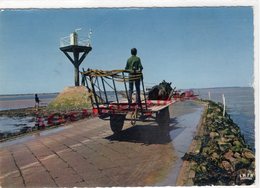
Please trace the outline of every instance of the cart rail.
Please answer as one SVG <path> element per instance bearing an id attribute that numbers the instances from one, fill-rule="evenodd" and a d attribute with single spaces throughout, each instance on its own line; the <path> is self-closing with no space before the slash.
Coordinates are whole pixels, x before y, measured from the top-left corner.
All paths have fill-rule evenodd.
<path id="1" fill-rule="evenodd" d="M 144 91 L 143 75 L 140 71 L 134 75 L 129 76 L 130 71 L 124 70 L 113 70 L 109 71 L 99 70 L 95 70 L 89 69 L 85 72 L 83 68 L 83 72 L 81 72 L 82 78 L 82 84 L 86 86 L 89 92 L 93 94 L 91 98 L 92 107 L 99 109 L 100 105 L 103 109 L 105 105 L 108 109 L 110 104 L 119 105 L 121 100 L 125 98 L 128 103 L 128 107 L 131 108 L 132 104 L 132 100 L 129 95 L 127 87 L 128 82 L 134 81 L 139 79 L 141 82 L 144 98 L 144 107 L 147 111 L 146 94 Z M 140 105 L 141 109 L 143 106 Z M 138 97 L 141 98 L 141 96 Z"/>
<path id="2" fill-rule="evenodd" d="M 135 76 L 129 76 L 130 71 L 122 70 L 114 70 L 110 71 L 94 70 L 89 69 L 85 72 L 83 68 L 82 77 L 82 84 L 86 86 L 89 91 L 93 110 L 93 113 L 97 115 L 103 119 L 110 117 L 110 122 L 111 130 L 116 133 L 121 131 L 125 120 L 127 120 L 126 116 L 129 112 L 131 115 L 131 124 L 133 125 L 139 120 L 143 121 L 149 117 L 153 117 L 157 121 L 159 125 L 167 125 L 169 122 L 169 113 L 168 106 L 175 102 L 171 99 L 165 100 L 148 100 L 145 92 L 143 80 L 143 75 L 141 72 L 136 74 Z M 139 104 L 129 98 L 127 83 L 140 79 L 141 86 L 141 90 L 138 97 L 141 100 Z M 140 93 L 143 93 L 141 98 Z"/>

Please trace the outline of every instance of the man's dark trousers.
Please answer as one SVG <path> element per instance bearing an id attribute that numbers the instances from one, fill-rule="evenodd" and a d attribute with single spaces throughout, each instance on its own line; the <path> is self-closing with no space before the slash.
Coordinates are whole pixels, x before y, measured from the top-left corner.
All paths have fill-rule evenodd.
<path id="1" fill-rule="evenodd" d="M 141 105 L 140 94 L 140 79 L 135 80 L 129 81 L 129 93 L 130 103 L 132 103 L 133 86 L 134 82 L 135 83 L 136 93 L 136 102 L 139 106 Z"/>

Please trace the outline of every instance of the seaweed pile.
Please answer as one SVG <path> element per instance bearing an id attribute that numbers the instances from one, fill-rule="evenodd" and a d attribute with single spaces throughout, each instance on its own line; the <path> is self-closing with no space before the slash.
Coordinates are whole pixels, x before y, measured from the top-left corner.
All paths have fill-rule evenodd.
<path id="1" fill-rule="evenodd" d="M 233 121 L 228 114 L 223 115 L 223 110 L 222 106 L 211 101 L 208 101 L 208 109 L 203 123 L 202 132 L 194 138 L 198 144 L 197 149 L 192 152 L 185 154 L 182 159 L 185 160 L 190 161 L 191 169 L 196 173 L 192 180 L 195 185 L 203 186 L 204 185 L 250 185 L 254 183 L 255 179 L 255 155 L 251 148 L 246 144 L 238 126 Z"/>

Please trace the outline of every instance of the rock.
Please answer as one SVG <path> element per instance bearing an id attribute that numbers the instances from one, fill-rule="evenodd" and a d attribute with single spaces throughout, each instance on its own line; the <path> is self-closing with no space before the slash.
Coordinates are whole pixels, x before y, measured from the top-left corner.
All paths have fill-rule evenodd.
<path id="1" fill-rule="evenodd" d="M 200 164 L 202 165 L 198 165 L 195 169 L 195 172 L 198 173 L 205 173 L 207 170 L 205 164 Z"/>
<path id="2" fill-rule="evenodd" d="M 235 134 L 237 135 L 240 131 L 239 130 L 239 129 L 232 128 L 231 131 Z"/>
<path id="3" fill-rule="evenodd" d="M 210 156 L 213 161 L 216 160 L 218 160 L 220 158 L 219 154 L 218 154 L 215 152 L 213 152 L 211 156 Z"/>
<path id="4" fill-rule="evenodd" d="M 233 139 L 232 141 L 232 138 L 229 138 L 228 135 L 223 135 L 225 136 L 221 138 L 222 141 L 226 143 L 232 143 Z"/>
<path id="5" fill-rule="evenodd" d="M 242 154 L 245 158 L 250 159 L 255 159 L 255 155 L 251 152 L 253 151 L 244 151 Z"/>
<path id="6" fill-rule="evenodd" d="M 227 144 L 223 138 L 222 137 L 219 139 L 217 139 L 217 144 L 219 145 L 223 145 Z"/>
<path id="7" fill-rule="evenodd" d="M 234 170 L 233 166 L 227 161 L 225 161 L 225 160 L 221 162 L 221 164 L 222 168 L 226 170 L 227 171 L 233 172 Z"/>
<path id="8" fill-rule="evenodd" d="M 255 169 L 255 161 L 253 161 L 252 163 L 251 161 L 250 169 Z"/>
<path id="9" fill-rule="evenodd" d="M 222 141 L 218 141 L 218 144 L 219 148 L 222 152 L 232 147 L 233 146 L 229 143 L 224 142 Z"/>
<path id="10" fill-rule="evenodd" d="M 202 154 L 204 155 L 208 155 L 209 151 L 210 153 L 210 148 L 208 147 L 204 147 L 202 150 Z"/>
<path id="11" fill-rule="evenodd" d="M 210 125 L 214 122 L 210 119 L 208 119 L 206 123 L 205 121 L 206 124 Z"/>
<path id="12" fill-rule="evenodd" d="M 249 185 L 253 183 L 255 166 L 255 156 L 253 152 L 249 149 L 243 137 L 240 132 L 240 129 L 230 118 L 228 114 L 224 117 L 222 116 L 222 112 L 221 108 L 215 103 L 209 102 L 209 107 L 204 125 L 204 130 L 203 135 L 200 136 L 201 146 L 200 153 L 197 153 L 196 156 L 192 156 L 191 158 L 196 165 L 193 166 L 196 173 L 193 179 L 195 185 L 226 185 L 224 186 L 233 185 L 239 185 L 244 184 Z"/>
<path id="13" fill-rule="evenodd" d="M 217 107 L 216 112 L 220 112 L 219 113 L 222 111 L 219 107 L 218 109 Z M 221 117 L 222 117 L 222 116 L 221 115 Z"/>
<path id="14" fill-rule="evenodd" d="M 233 145 L 232 150 L 235 152 L 241 152 L 245 146 L 244 145 L 244 144 L 237 140 L 236 140 L 231 144 Z"/>
<path id="15" fill-rule="evenodd" d="M 231 134 L 227 135 L 225 135 L 224 134 L 225 138 L 231 139 L 234 139 L 235 137 L 235 135 Z"/>
<path id="16" fill-rule="evenodd" d="M 243 148 L 238 146 L 232 146 L 231 149 L 233 152 L 241 152 Z"/>
<path id="17" fill-rule="evenodd" d="M 237 152 L 235 152 L 233 156 L 236 158 L 241 158 L 241 155 Z"/>
<path id="18" fill-rule="evenodd" d="M 242 147 L 244 145 L 239 141 L 237 140 L 232 143 L 234 146 Z"/>
<path id="19" fill-rule="evenodd" d="M 234 153 L 230 150 L 224 154 L 224 158 L 229 161 L 232 162 L 236 160 L 233 156 Z"/>
<path id="20" fill-rule="evenodd" d="M 215 132 L 210 132 L 210 138 L 213 139 L 216 137 L 219 137 L 219 133 Z"/>
<path id="21" fill-rule="evenodd" d="M 240 158 L 239 160 L 235 161 L 234 165 L 236 170 L 242 169 L 243 168 L 248 168 L 250 165 L 250 161 L 248 159 L 244 158 Z"/>

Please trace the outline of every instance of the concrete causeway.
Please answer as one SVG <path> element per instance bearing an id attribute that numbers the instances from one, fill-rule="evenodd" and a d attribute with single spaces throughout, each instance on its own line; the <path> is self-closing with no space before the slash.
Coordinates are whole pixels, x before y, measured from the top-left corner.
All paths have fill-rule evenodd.
<path id="1" fill-rule="evenodd" d="M 4 142 L 0 144 L 0 182 L 2 187 L 61 187 L 65 186 L 70 187 L 109 186 L 148 186 L 163 185 L 174 186 L 182 163 L 181 157 L 187 152 L 196 131 L 204 106 L 192 101 L 174 103 L 170 111 L 171 117 L 171 124 L 167 129 L 161 130 L 157 124 L 153 121 L 139 122 L 133 127 L 126 121 L 124 129 L 119 135 L 113 135 L 108 122 L 97 118 L 81 120 L 57 129 L 47 130 L 33 135 L 29 135 L 15 140 Z"/>

